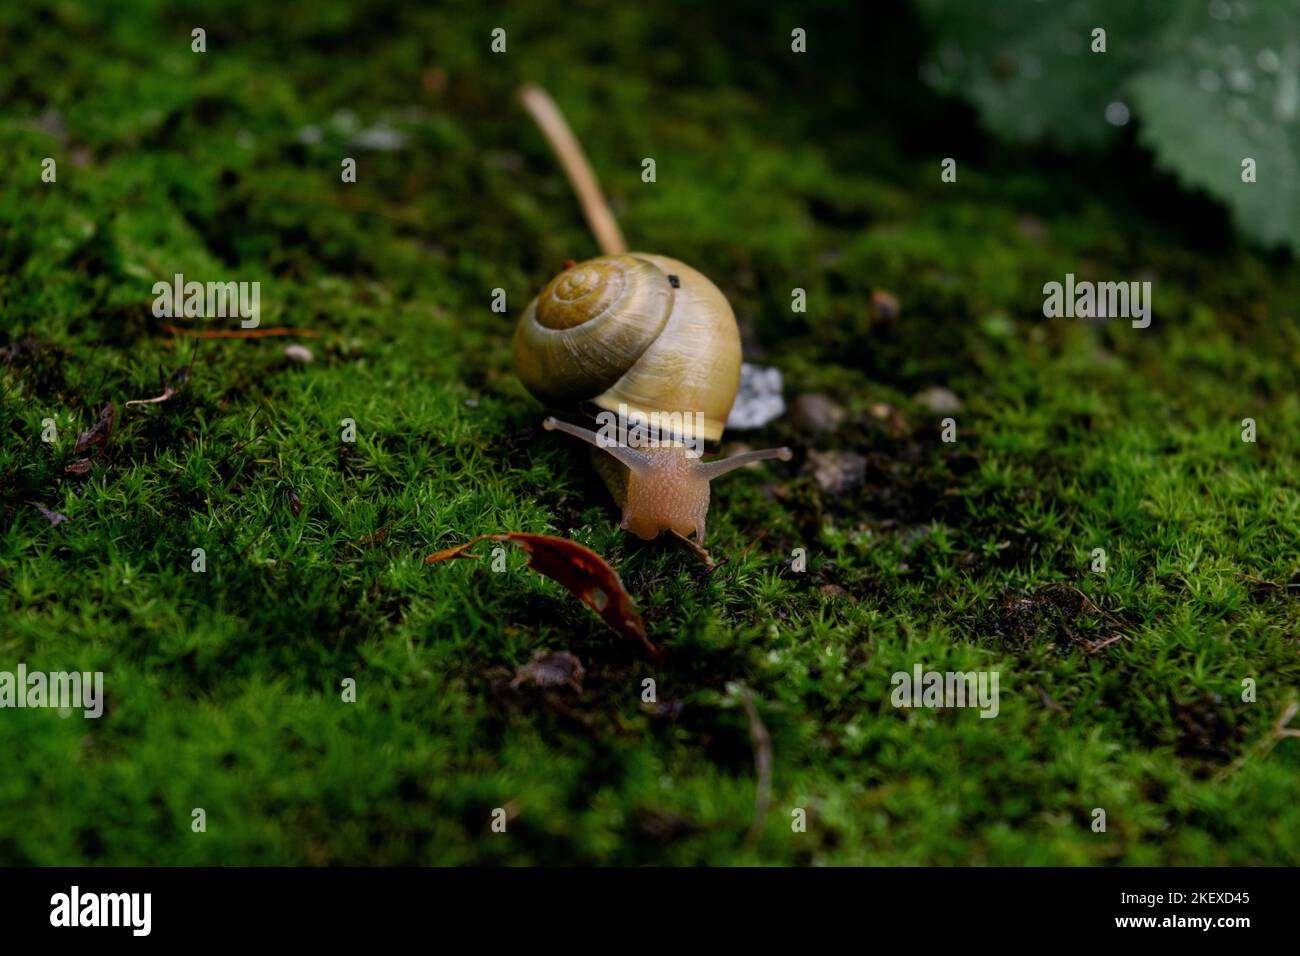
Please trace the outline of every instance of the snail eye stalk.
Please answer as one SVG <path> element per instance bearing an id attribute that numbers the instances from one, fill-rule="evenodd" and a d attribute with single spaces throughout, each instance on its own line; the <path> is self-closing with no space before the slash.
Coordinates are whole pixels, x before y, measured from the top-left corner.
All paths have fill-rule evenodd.
<path id="1" fill-rule="evenodd" d="M 608 453 L 635 473 L 644 474 L 650 470 L 653 459 L 649 455 L 624 445 L 606 443 L 593 431 L 560 420 L 550 415 L 542 423 L 545 430 L 564 432 Z"/>
<path id="2" fill-rule="evenodd" d="M 775 448 L 744 452 L 727 458 L 697 465 L 696 471 L 699 476 L 709 481 L 752 463 L 765 460 L 776 459 L 789 462 L 793 456 L 792 451 L 787 447 Z"/>

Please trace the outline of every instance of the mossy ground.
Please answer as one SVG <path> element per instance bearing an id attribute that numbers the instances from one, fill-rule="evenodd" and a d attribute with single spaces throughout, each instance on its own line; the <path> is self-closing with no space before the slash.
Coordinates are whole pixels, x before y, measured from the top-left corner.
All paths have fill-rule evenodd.
<path id="1" fill-rule="evenodd" d="M 1292 259 L 1240 245 L 1219 209 L 1156 174 L 1131 142 L 1101 157 L 1003 151 L 982 136 L 968 113 L 921 90 L 914 67 L 925 40 L 904 8 L 867 20 L 833 5 L 716 10 L 629 5 L 416 8 L 410 3 L 28 3 L 0 11 L 0 284 L 4 389 L 0 419 L 0 668 L 104 670 L 109 706 L 99 722 L 32 710 L 0 712 L 0 862 L 37 864 L 414 863 L 1248 864 L 1300 862 L 1300 740 L 1274 738 L 1274 722 L 1298 693 L 1300 272 Z M 708 543 L 727 563 L 710 575 L 683 550 L 626 536 L 581 451 L 538 428 L 543 411 L 511 374 L 512 318 L 563 262 L 596 252 L 552 158 L 512 96 L 526 79 L 548 86 L 581 136 L 635 246 L 680 257 L 713 278 L 734 303 L 751 359 L 782 368 L 789 393 L 823 391 L 849 411 L 833 435 L 802 434 L 787 415 L 745 442 L 795 446 L 796 462 L 733 475 L 716 488 Z M 608 557 L 635 596 L 666 661 L 656 667 L 513 553 L 507 575 L 476 561 L 425 567 L 425 553 L 504 529 L 569 535 Z M 194 342 L 163 333 L 150 311 L 152 283 L 173 275 L 262 282 L 263 324 L 315 330 L 313 365 L 288 362 L 283 339 Z M 1070 272 L 1095 279 L 1154 279 L 1152 328 L 1041 318 L 1041 286 Z M 1001 714 L 893 709 L 888 677 L 919 662 L 931 670 L 1000 670 Z M 573 651 L 588 670 L 582 692 L 508 687 L 513 670 L 540 647 Z M 756 767 L 739 687 L 748 687 L 773 740 L 772 810 L 752 841 Z M 806 469 L 808 451 L 849 450 L 867 458 L 865 481 L 838 496 L 823 492 Z M 65 473 L 75 439 L 112 400 L 120 417 L 105 457 L 84 478 Z M 954 444 L 912 395 L 937 383 L 965 399 Z M 193 362 L 189 383 L 170 403 L 122 409 L 170 375 Z M 404 134 L 398 150 L 359 149 L 353 135 L 379 125 Z M 805 59 L 788 53 L 792 20 L 812 37 Z M 872 313 L 877 288 L 901 300 L 897 318 Z M 958 184 L 939 182 L 941 157 L 959 158 Z M 655 678 L 661 707 L 641 706 L 643 678 Z M 341 157 L 358 158 L 358 182 L 340 183 Z M 489 53 L 494 26 L 508 29 L 508 54 Z M 508 833 L 489 831 L 494 807 L 510 809 Z M 790 314 L 791 288 L 807 289 L 808 313 Z M 488 309 L 494 287 L 507 290 L 509 315 Z M 207 29 L 207 54 L 189 52 L 193 27 Z M 640 182 L 642 157 L 657 158 L 657 183 Z M 57 184 L 39 181 L 45 156 L 58 159 Z M 1092 549 L 1107 550 L 1107 573 L 1089 573 Z M 1258 443 L 1240 441 L 1242 418 L 1258 421 Z M 807 809 L 807 833 L 790 832 L 794 807 Z M 194 547 L 207 550 L 206 574 L 189 570 Z M 357 422 L 356 444 L 339 441 L 343 418 Z M 207 833 L 190 832 L 194 807 L 206 809 Z M 357 680 L 357 703 L 339 700 L 345 677 Z M 806 574 L 788 566 L 796 547 L 810 555 Z M 70 517 L 52 527 L 34 503 Z M 47 416 L 60 439 L 39 440 Z"/>

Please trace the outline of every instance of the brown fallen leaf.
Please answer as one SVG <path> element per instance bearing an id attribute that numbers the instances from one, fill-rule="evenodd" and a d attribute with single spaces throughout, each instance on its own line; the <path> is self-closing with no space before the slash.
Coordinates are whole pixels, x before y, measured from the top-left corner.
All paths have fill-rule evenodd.
<path id="1" fill-rule="evenodd" d="M 92 468 L 92 463 L 89 458 L 82 457 L 70 463 L 64 468 L 64 472 L 68 474 L 79 475 L 84 475 L 89 473 Z"/>
<path id="2" fill-rule="evenodd" d="M 110 402 L 102 409 L 100 420 L 88 431 L 79 433 L 74 449 L 74 454 L 81 455 L 87 451 L 92 445 L 97 445 L 100 449 L 99 454 L 102 459 L 105 452 L 108 441 L 111 435 L 116 415 L 116 409 L 114 403 Z"/>
<path id="3" fill-rule="evenodd" d="M 540 650 L 534 653 L 531 660 L 517 669 L 510 686 L 516 688 L 525 682 L 530 682 L 539 687 L 569 686 L 578 693 L 582 693 L 582 680 L 585 675 L 585 670 L 579 659 L 573 654 L 567 651 L 554 651 Z"/>
<path id="4" fill-rule="evenodd" d="M 624 588 L 616 572 L 595 552 L 576 542 L 561 537 L 514 532 L 504 534 L 480 535 L 461 545 L 426 556 L 425 564 L 482 556 L 465 553 L 468 549 L 482 540 L 509 541 L 521 547 L 529 556 L 529 568 L 555 580 L 594 611 L 615 631 L 625 636 L 639 640 L 653 659 L 660 660 L 662 652 L 647 639 L 644 623 L 636 609 L 632 598 Z"/>

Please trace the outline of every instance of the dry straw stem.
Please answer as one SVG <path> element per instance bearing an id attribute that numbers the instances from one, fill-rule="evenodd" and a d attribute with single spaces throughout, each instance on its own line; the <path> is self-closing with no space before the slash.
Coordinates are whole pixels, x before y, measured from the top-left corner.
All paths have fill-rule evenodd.
<path id="1" fill-rule="evenodd" d="M 595 175 L 579 143 L 555 103 L 545 91 L 536 85 L 528 84 L 520 89 L 520 99 L 539 127 L 557 157 L 579 201 L 588 224 L 604 256 L 627 253 L 628 248 L 620 229 L 602 193 Z"/>

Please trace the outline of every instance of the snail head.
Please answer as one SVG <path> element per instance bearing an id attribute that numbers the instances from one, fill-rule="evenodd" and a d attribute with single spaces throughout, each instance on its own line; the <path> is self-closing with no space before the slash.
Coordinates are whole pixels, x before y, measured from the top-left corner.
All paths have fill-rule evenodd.
<path id="1" fill-rule="evenodd" d="M 706 463 L 683 441 L 668 441 L 645 447 L 636 447 L 608 442 L 595 432 L 549 416 L 542 422 L 545 430 L 557 430 L 573 436 L 609 455 L 627 468 L 626 486 L 622 500 L 622 528 L 645 540 L 652 540 L 662 531 L 672 531 L 686 538 L 694 531 L 697 543 L 703 544 L 711 480 L 754 462 L 771 459 L 790 460 L 793 452 L 785 447 L 746 452 Z"/>

